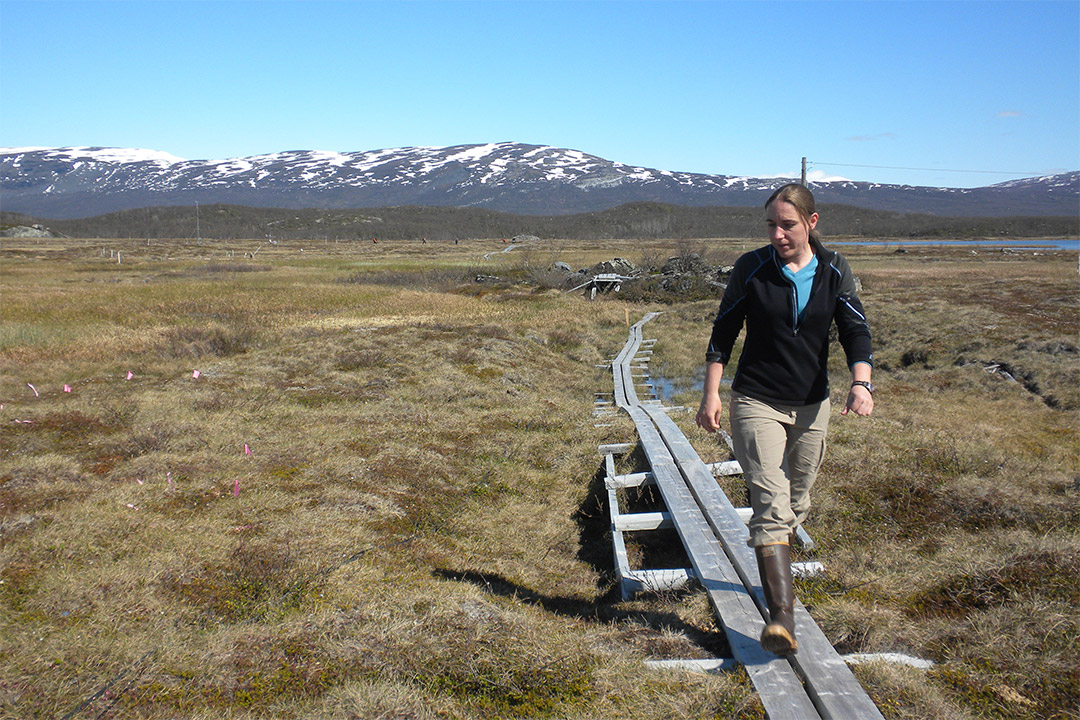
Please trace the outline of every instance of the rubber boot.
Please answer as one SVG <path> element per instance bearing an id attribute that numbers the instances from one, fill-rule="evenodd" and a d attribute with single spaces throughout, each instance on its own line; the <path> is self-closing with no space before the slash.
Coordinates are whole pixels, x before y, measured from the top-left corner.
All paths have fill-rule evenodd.
<path id="1" fill-rule="evenodd" d="M 797 648 L 794 627 L 794 597 L 790 561 L 790 545 L 783 543 L 755 547 L 758 566 L 770 619 L 761 636 L 760 642 L 764 649 L 775 654 L 784 655 L 796 652 Z"/>

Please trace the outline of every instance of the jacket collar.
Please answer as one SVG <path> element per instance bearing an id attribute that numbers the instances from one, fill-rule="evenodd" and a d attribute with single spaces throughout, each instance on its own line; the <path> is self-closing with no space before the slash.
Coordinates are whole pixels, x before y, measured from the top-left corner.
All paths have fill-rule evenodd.
<path id="1" fill-rule="evenodd" d="M 825 264 L 829 264 L 835 255 L 835 252 L 828 249 L 815 238 L 811 237 L 810 242 L 819 261 Z"/>

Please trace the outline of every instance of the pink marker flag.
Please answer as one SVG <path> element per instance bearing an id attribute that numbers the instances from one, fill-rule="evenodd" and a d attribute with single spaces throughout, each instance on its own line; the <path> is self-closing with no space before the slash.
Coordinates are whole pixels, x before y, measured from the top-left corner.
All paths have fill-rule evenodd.
<path id="1" fill-rule="evenodd" d="M 192 377 L 196 379 L 200 377 L 201 374 L 199 370 L 195 369 L 193 373 Z"/>
<path id="2" fill-rule="evenodd" d="M 131 380 L 134 376 L 132 371 L 128 371 L 127 373 L 126 380 Z"/>
<path id="3" fill-rule="evenodd" d="M 240 493 L 239 480 L 237 477 L 234 481 L 233 494 L 234 498 L 238 498 Z"/>
<path id="4" fill-rule="evenodd" d="M 39 394 L 35 387 L 31 383 L 27 382 L 27 386 L 34 392 L 35 396 L 35 397 L 39 397 Z"/>
<path id="5" fill-rule="evenodd" d="M 175 490 L 175 486 L 171 477 L 171 472 L 167 472 L 167 481 L 168 489 L 171 490 Z"/>
<path id="6" fill-rule="evenodd" d="M 244 454 L 248 456 L 249 456 L 253 455 L 247 443 L 245 443 L 244 446 Z"/>
<path id="7" fill-rule="evenodd" d="M 65 384 L 63 387 L 63 391 L 67 393 L 68 393 L 72 392 L 71 388 L 69 385 Z"/>

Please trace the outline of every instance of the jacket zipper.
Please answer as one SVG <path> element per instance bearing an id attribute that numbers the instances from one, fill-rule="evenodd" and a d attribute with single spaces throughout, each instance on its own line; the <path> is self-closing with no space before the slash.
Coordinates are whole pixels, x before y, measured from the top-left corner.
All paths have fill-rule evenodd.
<path id="1" fill-rule="evenodd" d="M 781 277 L 784 281 L 788 283 L 791 289 L 790 298 L 791 296 L 792 326 L 793 336 L 797 336 L 799 332 L 798 305 L 797 290 L 795 283 L 783 272 L 783 268 L 774 250 L 773 252 L 773 259 Z"/>
<path id="2" fill-rule="evenodd" d="M 772 250 L 772 256 L 780 275 L 791 287 L 791 298 L 792 324 L 793 336 L 798 336 L 800 327 L 799 325 L 797 288 L 794 282 L 785 275 L 781 264 L 775 250 Z M 818 258 L 819 266 L 822 259 Z M 813 291 L 813 283 L 811 289 L 811 296 Z M 815 282 L 816 280 L 817 272 L 815 272 Z"/>
<path id="3" fill-rule="evenodd" d="M 793 324 L 793 336 L 797 336 L 799 332 L 798 303 L 797 288 L 793 281 L 787 280 L 791 285 L 792 316 Z"/>

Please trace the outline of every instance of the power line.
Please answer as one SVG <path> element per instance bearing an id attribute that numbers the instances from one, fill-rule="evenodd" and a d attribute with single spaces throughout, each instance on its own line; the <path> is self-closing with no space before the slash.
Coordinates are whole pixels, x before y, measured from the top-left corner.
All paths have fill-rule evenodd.
<path id="1" fill-rule="evenodd" d="M 973 173 L 1007 175 L 1035 176 L 1052 174 L 1054 173 L 1040 172 L 1000 171 L 992 170 L 975 170 L 919 167 L 891 166 L 837 163 L 810 161 L 811 166 L 816 166 L 820 165 L 838 167 L 850 167 L 867 168 L 943 172 Z"/>

